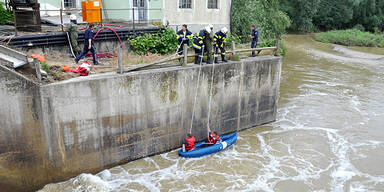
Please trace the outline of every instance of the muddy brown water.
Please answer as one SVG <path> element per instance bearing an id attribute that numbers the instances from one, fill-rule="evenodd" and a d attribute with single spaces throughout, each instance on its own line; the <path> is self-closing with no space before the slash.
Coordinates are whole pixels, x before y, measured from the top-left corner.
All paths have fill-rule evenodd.
<path id="1" fill-rule="evenodd" d="M 241 132 L 237 143 L 229 149 L 211 156 L 195 159 L 185 159 L 178 157 L 176 151 L 139 160 L 103 171 L 95 175 L 85 173 L 62 183 L 50 184 L 44 187 L 40 192 L 77 191 L 109 191 L 113 192 L 134 191 L 282 191 L 355 191 L 384 191 L 384 49 L 376 48 L 350 48 L 315 42 L 310 35 L 289 35 L 284 38 L 288 51 L 284 59 L 277 121 L 268 125 L 254 128 Z"/>

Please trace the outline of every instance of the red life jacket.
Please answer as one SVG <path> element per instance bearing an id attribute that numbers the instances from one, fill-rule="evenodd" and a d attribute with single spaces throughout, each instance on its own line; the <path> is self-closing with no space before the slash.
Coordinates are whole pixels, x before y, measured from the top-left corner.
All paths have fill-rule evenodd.
<path id="1" fill-rule="evenodd" d="M 74 69 L 69 69 L 69 71 L 76 73 L 82 76 L 87 76 L 88 74 L 88 73 L 87 69 L 83 67 L 78 66 Z"/>
<path id="2" fill-rule="evenodd" d="M 217 135 L 215 137 L 213 133 L 211 133 L 207 140 L 207 143 L 213 143 L 211 144 L 216 143 L 217 139 L 218 141 L 220 137 Z"/>
<path id="3" fill-rule="evenodd" d="M 191 136 L 193 137 L 188 138 L 190 137 L 186 137 L 185 140 L 186 142 L 185 147 L 187 151 L 191 150 L 195 148 L 195 137 Z"/>

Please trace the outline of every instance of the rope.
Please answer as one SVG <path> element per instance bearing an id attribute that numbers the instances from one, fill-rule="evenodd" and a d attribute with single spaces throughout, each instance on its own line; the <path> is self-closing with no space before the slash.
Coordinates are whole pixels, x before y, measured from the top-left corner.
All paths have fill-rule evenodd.
<path id="1" fill-rule="evenodd" d="M 200 56 L 199 54 L 200 60 L 200 65 L 199 70 L 197 83 L 195 92 L 195 96 L 194 101 L 193 108 L 191 121 L 191 125 L 189 133 L 191 134 L 192 132 L 193 125 L 194 119 L 195 107 L 197 99 L 199 86 L 200 79 L 200 75 L 202 70 L 202 62 L 204 54 L 204 47 L 203 45 L 201 52 Z"/>
<path id="2" fill-rule="evenodd" d="M 214 79 L 215 61 L 217 57 L 216 55 L 214 58 L 214 60 L 212 66 L 212 76 L 211 81 L 210 94 L 208 110 L 208 115 L 207 132 L 207 133 L 209 137 L 209 132 L 211 132 L 210 125 L 210 121 L 211 105 L 213 93 L 213 85 Z M 217 52 L 217 47 L 215 47 L 215 56 Z"/>
<path id="3" fill-rule="evenodd" d="M 70 48 L 71 53 L 74 58 L 76 58 L 75 53 L 74 55 L 73 49 L 71 43 L 70 36 L 69 38 L 69 34 L 67 31 L 66 33 L 68 40 Z"/>

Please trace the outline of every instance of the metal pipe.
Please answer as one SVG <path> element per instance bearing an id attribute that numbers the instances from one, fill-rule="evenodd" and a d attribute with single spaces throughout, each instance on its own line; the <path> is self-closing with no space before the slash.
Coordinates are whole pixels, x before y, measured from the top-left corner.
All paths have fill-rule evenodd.
<path id="1" fill-rule="evenodd" d="M 29 35 L 25 35 L 12 38 L 9 45 L 19 47 L 27 47 L 44 46 L 59 45 L 68 43 L 65 32 L 55 32 L 53 33 L 39 34 Z M 157 33 L 163 29 L 151 28 L 149 29 L 140 29 L 135 32 L 131 29 L 121 29 L 116 31 L 118 35 L 122 39 L 126 39 L 138 35 L 148 33 Z M 98 41 L 109 40 L 118 40 L 117 36 L 113 32 L 107 31 L 103 31 L 99 33 L 99 36 L 94 40 Z M 82 43 L 84 36 L 84 32 L 79 32 L 79 38 L 78 42 Z M 5 38 L 0 38 L 0 41 L 5 41 L 9 40 L 9 37 Z"/>

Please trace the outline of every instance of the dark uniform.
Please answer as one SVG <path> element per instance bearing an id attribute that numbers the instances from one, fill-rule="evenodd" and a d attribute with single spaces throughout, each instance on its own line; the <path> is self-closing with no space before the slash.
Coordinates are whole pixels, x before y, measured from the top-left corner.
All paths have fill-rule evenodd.
<path id="1" fill-rule="evenodd" d="M 205 46 L 204 50 L 207 57 L 206 63 L 209 64 L 211 63 L 212 51 L 213 37 L 214 39 L 212 32 L 208 35 L 207 34 L 207 38 L 204 39 L 204 44 Z"/>
<path id="2" fill-rule="evenodd" d="M 252 30 L 252 34 L 253 38 L 252 39 L 251 48 L 256 48 L 258 43 L 259 34 L 257 29 L 255 28 L 256 29 Z M 255 57 L 255 51 L 252 51 L 252 57 Z"/>
<path id="3" fill-rule="evenodd" d="M 73 22 L 72 20 L 68 27 L 66 31 L 68 32 L 70 37 L 70 41 L 73 51 L 76 56 L 79 55 L 79 54 L 81 51 L 80 47 L 78 45 L 78 40 L 77 42 L 78 37 L 77 26 L 75 19 Z"/>
<path id="4" fill-rule="evenodd" d="M 195 52 L 198 55 L 196 56 L 195 57 L 195 64 L 200 64 L 203 56 L 203 52 L 202 49 L 204 44 L 203 42 L 206 37 L 207 39 L 208 33 L 206 33 L 206 30 L 201 30 L 198 35 L 194 38 L 193 45 Z"/>
<path id="5" fill-rule="evenodd" d="M 96 66 L 98 64 L 96 54 L 96 50 L 94 45 L 93 36 L 94 36 L 93 32 L 91 28 L 89 28 L 85 31 L 84 36 L 84 48 L 80 55 L 76 57 L 75 62 L 76 60 L 76 63 L 81 59 L 89 52 L 91 52 L 93 57 L 93 61 Z M 91 43 L 91 49 L 87 49 L 89 48 L 89 39 L 92 39 Z"/>
<path id="6" fill-rule="evenodd" d="M 217 63 L 218 63 L 219 50 L 220 50 L 221 56 L 223 62 L 227 62 L 226 58 L 225 60 L 226 49 L 225 51 L 226 41 L 227 35 L 220 31 L 219 31 L 214 34 L 214 39 L 215 45 L 214 43 L 215 49 L 215 58 L 214 62 Z"/>
<path id="7" fill-rule="evenodd" d="M 189 47 L 189 41 L 192 37 L 192 32 L 191 32 L 188 30 L 186 30 L 185 35 L 183 30 L 181 30 L 177 32 L 177 38 L 179 47 L 177 51 L 179 55 L 182 55 L 183 53 L 183 48 L 184 44 L 187 44 Z M 182 39 L 185 38 L 185 40 Z"/>

